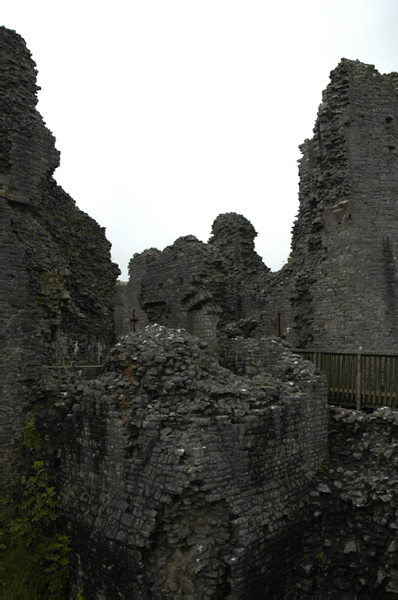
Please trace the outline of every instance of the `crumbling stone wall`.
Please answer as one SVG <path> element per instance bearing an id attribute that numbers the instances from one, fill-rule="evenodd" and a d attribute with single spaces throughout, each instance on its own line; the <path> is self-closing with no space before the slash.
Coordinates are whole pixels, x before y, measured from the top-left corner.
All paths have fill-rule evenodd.
<path id="1" fill-rule="evenodd" d="M 324 346 L 326 342 L 336 348 L 374 350 L 391 350 L 397 348 L 396 312 L 395 301 L 397 286 L 395 261 L 398 240 L 396 227 L 398 191 L 398 133 L 396 126 L 398 115 L 397 75 L 381 75 L 370 65 L 343 60 L 337 69 L 331 73 L 331 82 L 324 95 L 316 126 L 318 133 L 311 142 L 304 145 L 304 155 L 301 163 L 302 205 L 312 204 L 316 214 L 312 226 L 319 227 L 324 258 L 316 272 L 316 282 L 312 289 L 314 322 L 313 335 L 317 346 Z M 296 233 L 293 237 L 293 253 L 298 245 Z"/>
<path id="2" fill-rule="evenodd" d="M 59 153 L 55 148 L 55 141 L 36 109 L 36 72 L 35 65 L 22 37 L 0 26 L 0 46 L 2 54 L 0 69 L 2 108 L 0 119 L 0 182 L 2 262 L 2 334 L 4 353 L 1 374 L 4 408 L 2 424 L 5 434 L 2 438 L 1 453 L 8 470 L 7 480 L 13 477 L 11 457 L 20 440 L 20 429 L 24 420 L 23 413 L 43 395 L 45 387 L 42 366 L 47 365 L 93 364 L 101 362 L 114 341 L 113 307 L 114 287 L 119 268 L 110 261 L 110 246 L 103 229 L 92 219 L 77 208 L 74 201 L 54 181 L 51 175 L 59 163 Z"/>
<path id="3" fill-rule="evenodd" d="M 371 414 L 331 406 L 329 435 L 330 459 L 320 470 L 315 484 L 309 495 L 307 513 L 302 515 L 308 524 L 303 535 L 303 546 L 296 558 L 290 581 L 284 589 L 295 597 L 381 598 L 394 598 L 398 593 L 398 413 L 384 407 Z"/>
<path id="4" fill-rule="evenodd" d="M 220 366 L 202 342 L 184 332 L 155 326 L 121 340 L 107 359 L 106 372 L 95 381 L 69 388 L 59 405 L 51 440 L 60 457 L 58 483 L 75 550 L 72 568 L 71 598 L 83 583 L 87 598 L 142 595 L 210 597 L 307 597 L 370 598 L 398 594 L 397 497 L 398 440 L 397 435 L 398 413 L 384 407 L 371 414 L 330 406 L 329 453 L 326 446 L 327 417 L 325 381 L 312 364 L 291 353 L 283 340 L 229 339 L 224 352 L 238 375 Z"/>
<path id="5" fill-rule="evenodd" d="M 398 201 L 398 74 L 382 75 L 371 65 L 344 59 L 331 74 L 331 82 L 324 92 L 312 138 L 301 146 L 303 156 L 300 162 L 300 205 L 298 217 L 294 227 L 288 281 L 283 281 L 286 270 L 276 277 L 281 284 L 281 292 L 269 297 L 270 310 L 279 305 L 288 315 L 288 338 L 294 345 L 347 350 L 390 351 L 398 348 L 396 298 L 398 289 L 396 273 Z"/>
<path id="6" fill-rule="evenodd" d="M 86 598 L 190 595 L 194 597 L 263 597 L 280 589 L 300 541 L 301 523 L 301 502 L 308 490 L 308 483 L 318 467 L 327 457 L 327 422 L 326 381 L 313 364 L 293 355 L 277 342 L 270 342 L 269 354 L 289 378 L 279 379 L 266 373 L 263 363 L 256 372 L 252 364 L 251 376 L 238 376 L 220 365 L 202 342 L 183 331 L 154 325 L 120 340 L 106 360 L 106 372 L 95 381 L 71 388 L 59 407 L 65 414 L 63 424 L 56 436 L 60 458 L 58 483 L 62 505 L 74 543 L 73 592 L 83 583 Z"/>
<path id="7" fill-rule="evenodd" d="M 118 329 L 118 333 L 126 333 L 134 329 L 141 329 L 149 323 L 158 323 L 172 327 L 183 327 L 192 334 L 201 337 L 216 350 L 218 332 L 231 322 L 258 314 L 262 304 L 270 272 L 254 249 L 254 239 L 257 234 L 249 221 L 237 213 L 227 213 L 217 217 L 212 228 L 212 235 L 208 244 L 199 241 L 193 236 L 182 237 L 162 252 L 153 249 L 134 255 L 129 266 L 130 277 L 125 294 L 125 315 L 123 327 Z"/>
<path id="8" fill-rule="evenodd" d="M 258 317 L 252 336 L 279 335 L 298 347 L 313 347 L 347 350 L 390 351 L 398 348 L 396 258 L 397 254 L 398 144 L 397 122 L 398 116 L 398 74 L 380 75 L 372 65 L 344 59 L 331 74 L 331 82 L 324 93 L 314 130 L 314 136 L 300 147 L 303 154 L 300 164 L 300 209 L 293 229 L 292 250 L 288 264 L 277 273 L 270 273 L 254 250 L 255 229 L 243 216 L 232 213 L 221 215 L 215 220 L 209 245 L 217 249 L 225 270 L 224 293 L 217 303 L 221 310 L 213 328 L 206 332 L 207 339 L 235 321 Z M 146 263 L 147 277 L 153 277 L 159 283 L 168 276 L 170 266 L 166 268 L 168 253 L 158 256 L 165 271 L 155 268 L 156 262 Z M 182 311 L 175 308 L 172 320 L 166 312 L 161 323 L 187 327 L 191 333 L 202 334 L 188 325 Z M 174 307 L 181 291 L 178 276 L 173 276 L 173 298 L 169 301 Z M 135 302 L 140 302 L 139 277 L 132 264 L 130 276 L 137 290 Z M 185 262 L 182 255 L 178 268 L 192 268 L 191 258 Z M 141 306 L 151 323 L 155 317 L 149 314 L 144 301 Z"/>
<path id="9" fill-rule="evenodd" d="M 142 281 L 141 288 L 140 302 L 148 317 L 150 323 L 158 322 L 173 327 L 182 327 L 212 344 L 214 340 L 221 310 L 220 303 L 225 291 L 225 273 L 221 258 L 215 250 L 199 241 L 193 235 L 177 239 L 173 245 L 165 249 L 159 256 L 157 260 L 150 263 L 150 268 Z"/>
<path id="10" fill-rule="evenodd" d="M 55 147 L 55 139 L 44 123 L 36 109 L 37 99 L 36 71 L 35 64 L 21 36 L 1 26 L 0 31 L 0 47 L 2 59 L 0 66 L 2 109 L 0 117 L 0 186 L 2 197 L 24 204 L 37 205 L 40 195 L 39 189 L 40 182 L 53 172 L 59 164 L 59 153 Z"/>
<path id="11" fill-rule="evenodd" d="M 191 333 L 200 337 L 215 347 L 217 327 L 222 311 L 221 304 L 226 291 L 226 268 L 218 250 L 199 241 L 193 235 L 180 238 L 162 252 L 152 249 L 134 256 L 129 265 L 130 279 L 126 290 L 125 303 L 127 308 L 123 332 L 134 329 L 141 329 L 149 323 L 157 323 L 173 327 L 182 327 Z"/>
<path id="12" fill-rule="evenodd" d="M 227 282 L 222 304 L 223 308 L 220 325 L 221 327 L 232 322 L 258 314 L 261 308 L 265 291 L 268 286 L 269 278 L 269 269 L 264 264 L 260 256 L 255 252 L 254 241 L 257 234 L 252 224 L 243 216 L 235 213 L 226 213 L 218 216 L 212 226 L 212 234 L 208 243 L 218 249 L 226 266 Z"/>
<path id="13" fill-rule="evenodd" d="M 71 598 L 83 583 L 86 598 L 145 596 L 271 597 L 277 594 L 397 594 L 396 415 L 385 409 L 370 417 L 333 408 L 331 434 L 331 463 L 327 464 L 327 415 L 325 378 L 310 364 L 290 352 L 284 341 L 262 337 L 274 333 L 299 345 L 392 350 L 396 343 L 396 284 L 397 108 L 398 74 L 381 75 L 370 66 L 344 59 L 334 72 L 321 105 L 313 139 L 305 141 L 300 169 L 300 213 L 294 229 L 291 260 L 278 274 L 271 274 L 254 251 L 255 228 L 243 217 L 231 212 L 216 219 L 209 245 L 187 235 L 162 252 L 152 249 L 132 258 L 126 294 L 126 315 L 119 308 L 118 319 L 122 330 L 139 332 L 121 340 L 108 356 L 104 373 L 93 382 L 76 381 L 67 387 L 63 369 L 78 362 L 101 362 L 113 341 L 114 285 L 118 270 L 111 262 L 103 229 L 81 211 L 51 177 L 60 160 L 53 138 L 36 110 L 35 65 L 21 37 L 0 26 L 2 113 L 0 117 L 0 233 L 4 256 L 2 267 L 4 360 L 0 370 L 3 393 L 5 444 L 0 449 L 9 482 L 18 475 L 13 449 L 20 445 L 21 428 L 34 402 L 34 422 L 46 440 L 46 463 L 53 470 L 73 543 Z M 182 329 L 169 329 L 161 325 L 181 326 L 209 343 L 218 358 Z"/>

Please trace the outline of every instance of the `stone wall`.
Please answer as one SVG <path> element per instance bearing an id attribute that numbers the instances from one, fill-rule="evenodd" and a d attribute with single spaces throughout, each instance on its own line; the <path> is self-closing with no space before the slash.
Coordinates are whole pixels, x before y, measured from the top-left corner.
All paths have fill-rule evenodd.
<path id="1" fill-rule="evenodd" d="M 327 456 L 327 424 L 326 383 L 313 364 L 302 360 L 276 341 L 263 342 L 274 368 L 283 376 L 278 378 L 265 372 L 263 363 L 256 369 L 252 363 L 249 377 L 236 375 L 221 366 L 204 344 L 183 331 L 154 325 L 120 340 L 106 360 L 106 372 L 95 381 L 69 389 L 60 409 L 66 413 L 55 441 L 60 459 L 58 478 L 61 502 L 74 546 L 73 593 L 83 584 L 86 598 L 166 596 L 184 596 L 217 598 L 270 595 L 279 590 L 300 542 L 302 529 L 301 502 L 308 491 L 308 483 Z"/>
<path id="2" fill-rule="evenodd" d="M 5 433 L 2 437 L 1 453 L 7 470 L 7 482 L 18 476 L 11 459 L 21 439 L 21 428 L 28 415 L 27 411 L 44 395 L 46 386 L 42 370 L 43 365 L 98 364 L 114 342 L 113 306 L 115 281 L 119 271 L 110 259 L 110 243 L 106 240 L 104 229 L 76 207 L 75 202 L 54 181 L 51 175 L 59 163 L 59 153 L 55 148 L 55 141 L 36 109 L 36 73 L 35 64 L 21 36 L 0 26 L 0 45 L 3 59 L 0 65 L 2 108 L 0 124 L 0 201 L 2 206 L 0 231 L 2 248 L 1 275 L 2 293 L 2 323 L 3 357 L 0 383 L 3 393 L 2 427 Z"/>
<path id="3" fill-rule="evenodd" d="M 264 264 L 260 256 L 255 252 L 254 241 L 257 234 L 252 224 L 244 217 L 235 213 L 226 213 L 218 216 L 212 226 L 212 233 L 208 244 L 218 249 L 226 268 L 227 283 L 222 302 L 223 311 L 221 316 L 220 327 L 243 318 L 248 318 L 259 313 L 269 281 L 269 270 Z"/>
<path id="4" fill-rule="evenodd" d="M 217 297 L 218 314 L 206 332 L 190 323 L 177 299 L 187 292 L 178 277 L 178 270 L 191 270 L 206 246 L 202 244 L 196 254 L 193 246 L 187 259 L 183 251 L 176 264 L 176 256 L 168 250 L 158 255 L 158 261 L 146 262 L 146 281 L 152 280 L 151 295 L 157 298 L 153 286 L 161 286 L 167 278 L 173 289 L 169 309 L 160 314 L 149 310 L 148 293 L 132 261 L 129 286 L 135 286 L 136 311 L 143 310 L 150 322 L 158 321 L 168 325 L 186 327 L 191 333 L 204 336 L 208 340 L 234 321 L 256 317 L 258 321 L 251 336 L 279 335 L 298 347 L 314 347 L 341 350 L 388 351 L 398 350 L 397 311 L 398 286 L 396 273 L 398 202 L 398 102 L 397 98 L 398 74 L 380 75 L 373 66 L 344 59 L 331 74 L 331 82 L 324 92 L 314 130 L 314 137 L 301 145 L 299 213 L 293 229 L 292 252 L 287 265 L 277 273 L 270 273 L 254 250 L 255 229 L 245 218 L 234 213 L 221 214 L 213 223 L 213 234 L 208 245 L 218 251 L 216 261 L 223 265 L 224 289 Z M 208 278 L 205 291 L 212 288 L 212 281 Z"/>
<path id="5" fill-rule="evenodd" d="M 325 381 L 312 364 L 291 353 L 283 340 L 224 339 L 224 363 L 228 360 L 235 372 L 222 367 L 204 343 L 182 331 L 153 326 L 121 340 L 108 356 L 105 373 L 93 382 L 71 386 L 56 407 L 57 413 L 51 435 L 52 457 L 58 455 L 57 482 L 74 547 L 70 595 L 74 597 L 83 582 L 86 598 L 187 596 L 223 598 L 260 597 L 323 597 L 354 598 L 391 597 L 398 592 L 397 502 L 398 498 L 398 414 L 384 407 L 371 414 L 330 406 L 329 438 L 326 444 L 327 417 Z M 39 430 L 49 418 L 40 419 Z"/>
<path id="6" fill-rule="evenodd" d="M 219 252 L 215 249 L 199 241 L 193 236 L 187 236 L 178 239 L 173 245 L 168 247 L 162 253 L 153 248 L 133 257 L 129 265 L 130 279 L 126 289 L 125 302 L 127 308 L 123 332 L 142 329 L 149 323 L 157 323 L 173 327 L 182 327 L 191 333 L 199 336 L 214 346 L 218 324 L 222 310 L 220 305 L 226 289 L 226 270 Z"/>
<path id="7" fill-rule="evenodd" d="M 398 413 L 386 408 L 377 409 L 372 415 L 331 406 L 329 434 L 330 460 L 320 469 L 314 486 L 309 495 L 307 511 L 303 516 L 307 523 L 301 550 L 297 555 L 291 578 L 284 589 L 294 597 L 325 598 L 396 598 L 398 590 Z"/>
<path id="8" fill-rule="evenodd" d="M 235 212 L 219 215 L 213 224 L 212 235 L 207 245 L 192 236 L 182 237 L 162 252 L 152 249 L 135 255 L 129 265 L 130 278 L 125 291 L 125 316 L 123 326 L 116 331 L 125 334 L 132 329 L 132 318 L 136 329 L 141 329 L 149 323 L 158 323 L 172 327 L 182 327 L 192 334 L 200 337 L 216 349 L 218 332 L 231 322 L 259 314 L 269 276 L 269 270 L 254 250 L 254 239 L 257 234 L 249 221 Z"/>
<path id="9" fill-rule="evenodd" d="M 279 305 L 281 312 L 286 312 L 289 330 L 288 338 L 294 345 L 345 350 L 390 351 L 398 349 L 396 296 L 398 291 L 396 274 L 398 202 L 398 74 L 381 75 L 373 66 L 344 59 L 331 74 L 331 82 L 324 92 L 312 138 L 301 146 L 303 156 L 300 162 L 300 205 L 298 217 L 294 226 L 290 266 L 275 277 L 282 289 L 269 297 L 270 311 Z"/>

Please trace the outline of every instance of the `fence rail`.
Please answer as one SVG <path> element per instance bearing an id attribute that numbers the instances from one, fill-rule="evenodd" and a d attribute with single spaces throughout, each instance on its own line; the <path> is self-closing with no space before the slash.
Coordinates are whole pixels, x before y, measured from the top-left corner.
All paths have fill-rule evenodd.
<path id="1" fill-rule="evenodd" d="M 398 354 L 365 352 L 361 353 L 338 352 L 319 350 L 293 349 L 305 359 L 310 360 L 316 364 L 326 375 L 328 383 L 328 401 L 331 403 L 347 405 L 355 405 L 358 410 L 365 407 L 374 408 L 381 406 L 388 406 L 392 408 L 397 408 L 398 384 Z"/>

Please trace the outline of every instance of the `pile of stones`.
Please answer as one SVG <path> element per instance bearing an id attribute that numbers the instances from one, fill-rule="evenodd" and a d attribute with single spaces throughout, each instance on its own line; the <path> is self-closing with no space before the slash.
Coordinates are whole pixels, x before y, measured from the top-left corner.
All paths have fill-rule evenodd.
<path id="1" fill-rule="evenodd" d="M 355 598 L 394 597 L 398 591 L 398 412 L 386 407 L 382 407 L 369 414 L 331 405 L 330 412 L 330 461 L 320 469 L 313 489 L 310 493 L 307 519 L 309 527 L 305 535 L 301 556 L 297 559 L 294 574 L 295 581 L 293 588 L 302 595 L 312 597 L 315 593 L 326 598 L 329 593 L 339 594 L 338 598 Z"/>
<path id="2" fill-rule="evenodd" d="M 282 344 L 270 343 L 282 361 L 287 360 L 290 378 L 280 379 L 264 370 L 252 376 L 238 375 L 220 365 L 217 356 L 206 348 L 206 344 L 182 330 L 153 325 L 119 340 L 106 359 L 103 374 L 95 380 L 70 386 L 56 408 L 64 414 L 62 430 L 57 434 L 58 480 L 61 502 L 75 549 L 71 583 L 77 591 L 83 582 L 85 593 L 113 597 L 137 594 L 189 595 L 196 597 L 256 596 L 266 590 L 271 596 L 280 587 L 300 546 L 302 526 L 302 501 L 319 464 L 326 459 L 327 408 L 325 394 L 319 394 L 312 381 L 305 390 L 303 384 L 315 377 L 316 367 L 289 352 Z M 290 367 L 292 363 L 297 371 L 296 376 Z"/>

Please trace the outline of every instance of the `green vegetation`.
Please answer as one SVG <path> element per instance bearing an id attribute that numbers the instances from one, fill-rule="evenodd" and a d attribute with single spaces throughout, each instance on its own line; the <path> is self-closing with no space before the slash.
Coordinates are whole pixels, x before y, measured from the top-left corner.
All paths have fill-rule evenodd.
<path id="1" fill-rule="evenodd" d="M 24 499 L 14 510 L 8 500 L 2 500 L 0 557 L 0 596 L 12 600 L 26 600 L 59 599 L 64 598 L 64 591 L 69 572 L 70 540 L 68 536 L 57 533 L 57 526 L 61 515 L 58 505 L 55 489 L 49 485 L 49 476 L 43 465 L 43 461 L 35 461 L 34 466 L 34 474 L 29 479 L 23 494 Z M 27 436 L 25 443 L 37 448 L 38 435 L 31 423 L 26 429 Z"/>
<path id="2" fill-rule="evenodd" d="M 318 552 L 317 557 L 318 563 L 321 568 L 325 571 L 327 571 L 332 565 L 332 564 L 329 558 L 321 551 L 322 552 Z"/>
<path id="3" fill-rule="evenodd" d="M 32 449 L 38 451 L 42 445 L 42 440 L 41 436 L 36 429 L 33 422 L 28 422 L 25 427 L 25 438 L 24 443 L 27 448 Z"/>

